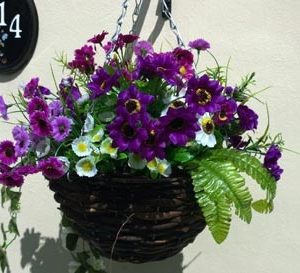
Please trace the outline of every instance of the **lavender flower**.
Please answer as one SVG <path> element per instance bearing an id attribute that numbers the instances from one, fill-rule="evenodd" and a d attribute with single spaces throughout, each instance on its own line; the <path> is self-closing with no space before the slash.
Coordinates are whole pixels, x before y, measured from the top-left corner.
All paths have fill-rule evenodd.
<path id="1" fill-rule="evenodd" d="M 4 120 L 8 120 L 8 116 L 7 111 L 8 107 L 5 102 L 2 96 L 0 96 L 0 117 L 4 119 Z"/>
<path id="2" fill-rule="evenodd" d="M 66 172 L 65 167 L 62 161 L 55 157 L 49 157 L 48 159 L 42 160 L 38 163 L 38 170 L 41 171 L 44 176 L 49 179 L 58 179 L 65 175 Z"/>
<path id="3" fill-rule="evenodd" d="M 26 85 L 24 91 L 24 97 L 28 99 L 30 99 L 37 96 L 40 97 L 43 95 L 48 95 L 51 93 L 49 89 L 45 87 L 39 85 L 39 79 L 38 77 L 36 78 L 32 78 Z"/>
<path id="4" fill-rule="evenodd" d="M 221 91 L 222 93 L 223 88 L 218 81 L 209 79 L 208 75 L 203 75 L 202 77 L 198 78 L 195 77 L 190 80 L 188 84 L 188 89 L 186 95 L 186 100 L 189 106 L 192 110 L 200 115 L 202 115 L 206 112 L 212 113 L 216 112 L 220 110 L 220 106 L 219 104 L 222 100 Z"/>
<path id="5" fill-rule="evenodd" d="M 68 108 L 72 111 L 74 110 L 74 103 L 78 101 L 81 97 L 81 95 L 80 91 L 78 87 L 74 86 L 74 79 L 71 77 L 67 77 L 62 79 L 60 84 L 59 85 L 59 93 L 63 100 L 66 104 Z"/>
<path id="6" fill-rule="evenodd" d="M 94 57 L 95 53 L 92 46 L 85 45 L 80 49 L 75 50 L 74 59 L 73 61 L 69 63 L 69 66 L 73 69 L 77 69 L 81 72 L 86 74 L 90 74 L 93 73 L 95 66 L 95 61 Z"/>
<path id="7" fill-rule="evenodd" d="M 30 125 L 34 134 L 37 136 L 41 137 L 45 137 L 50 135 L 51 133 L 51 126 L 49 122 L 49 119 L 46 113 L 39 111 L 35 111 L 30 117 Z"/>
<path id="8" fill-rule="evenodd" d="M 59 117 L 55 117 L 51 122 L 52 132 L 52 136 L 55 140 L 59 142 L 65 140 L 69 135 L 71 130 L 72 120 L 64 116 L 57 116 Z"/>
<path id="9" fill-rule="evenodd" d="M 49 108 L 50 114 L 52 117 L 56 117 L 62 115 L 63 113 L 63 106 L 60 100 L 56 100 L 52 101 L 49 105 Z"/>
<path id="10" fill-rule="evenodd" d="M 166 141 L 170 142 L 175 145 L 181 146 L 185 146 L 189 140 L 194 139 L 196 131 L 201 130 L 197 122 L 197 119 L 194 113 L 192 113 L 189 109 L 181 108 L 174 109 L 170 108 L 167 113 L 167 115 L 160 118 L 160 126 L 162 130 L 162 134 L 165 137 Z"/>
<path id="11" fill-rule="evenodd" d="M 29 133 L 27 131 L 25 127 L 21 126 L 15 126 L 12 131 L 13 137 L 15 141 L 15 146 L 16 156 L 19 157 L 20 157 L 27 153 L 31 142 L 30 139 Z"/>
<path id="12" fill-rule="evenodd" d="M 240 126 L 243 131 L 244 129 L 244 131 L 257 129 L 258 121 L 258 115 L 251 109 L 245 105 L 242 105 L 242 104 L 238 106 L 237 111 L 239 118 L 240 122 Z"/>
<path id="13" fill-rule="evenodd" d="M 275 179 L 277 182 L 280 178 L 282 173 L 283 173 L 283 169 L 281 169 L 277 162 L 278 162 L 282 155 L 278 147 L 279 146 L 273 145 L 270 146 L 265 156 L 263 165 L 266 168 L 270 171 L 271 174 Z"/>
<path id="14" fill-rule="evenodd" d="M 134 47 L 134 51 L 137 57 L 138 56 L 144 57 L 150 54 L 153 54 L 154 52 L 153 48 L 151 43 L 147 41 L 140 41 L 136 43 Z"/>
<path id="15" fill-rule="evenodd" d="M 8 165 L 15 163 L 17 160 L 17 158 L 14 144 L 10 141 L 6 140 L 7 141 L 2 141 L 0 144 L 0 160 L 3 164 Z"/>
<path id="16" fill-rule="evenodd" d="M 193 41 L 189 42 L 188 46 L 189 45 L 192 49 L 195 49 L 199 51 L 202 50 L 204 51 L 210 48 L 210 43 L 205 40 L 200 38 L 198 39 L 197 39 Z"/>

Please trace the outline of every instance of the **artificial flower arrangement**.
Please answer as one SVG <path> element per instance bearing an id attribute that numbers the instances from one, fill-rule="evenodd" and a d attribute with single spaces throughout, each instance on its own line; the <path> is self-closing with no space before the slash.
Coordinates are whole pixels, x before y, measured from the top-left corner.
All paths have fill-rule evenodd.
<path id="1" fill-rule="evenodd" d="M 12 188 L 21 188 L 26 176 L 40 172 L 49 180 L 59 183 L 61 178 L 72 176 L 91 178 L 103 175 L 128 173 L 132 175 L 149 177 L 155 179 L 175 176 L 178 171 L 185 172 L 191 179 L 195 197 L 207 225 L 217 243 L 223 242 L 229 232 L 232 211 L 245 222 L 250 223 L 253 209 L 261 213 L 272 212 L 277 183 L 283 170 L 276 164 L 281 155 L 280 151 L 283 146 L 281 135 L 271 138 L 268 131 L 269 125 L 262 136 L 256 139 L 248 134 L 256 131 L 258 124 L 258 116 L 246 103 L 257 95 L 250 91 L 255 82 L 253 73 L 243 78 L 239 85 L 230 85 L 228 77 L 228 66 L 220 66 L 210 51 L 210 44 L 201 38 L 191 42 L 188 48 L 177 48 L 167 52 L 155 52 L 151 44 L 133 35 L 120 35 L 116 41 L 104 43 L 107 33 L 104 32 L 90 39 L 82 48 L 76 50 L 74 60 L 68 63 L 64 55 L 60 56 L 59 61 L 67 74 L 53 90 L 40 85 L 39 78 L 33 78 L 25 87 L 12 97 L 12 104 L 6 104 L 0 96 L 0 105 L 1 117 L 7 122 L 13 113 L 18 113 L 18 119 L 24 118 L 12 128 L 12 140 L 5 140 L 0 143 L 0 182 L 2 186 L 2 205 L 10 200 L 11 219 L 7 228 L 2 224 L 4 242 L 0 247 L 1 267 L 3 271 L 7 265 L 5 257 L 6 249 L 10 244 L 8 234 L 18 235 L 16 216 L 19 209 L 20 191 L 13 191 Z M 266 198 L 254 201 L 241 173 L 245 173 L 255 180 L 266 193 Z M 200 56 L 205 53 L 211 55 L 216 62 L 216 66 L 198 72 Z M 101 65 L 95 65 L 95 54 L 102 51 L 104 55 L 112 52 L 114 56 Z M 125 51 L 132 48 L 134 52 L 133 58 L 129 58 Z M 77 272 L 99 272 L 86 270 Z"/>

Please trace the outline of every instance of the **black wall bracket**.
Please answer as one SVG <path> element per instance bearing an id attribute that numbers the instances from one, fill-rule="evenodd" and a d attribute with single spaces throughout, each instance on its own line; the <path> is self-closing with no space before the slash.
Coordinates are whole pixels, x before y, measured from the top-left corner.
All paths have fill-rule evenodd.
<path id="1" fill-rule="evenodd" d="M 167 12 L 169 9 L 170 14 L 172 10 L 172 0 L 161 0 L 162 4 L 162 16 L 164 19 L 168 19 Z M 166 8 L 164 4 L 164 2 L 165 2 L 168 8 L 168 10 Z"/>

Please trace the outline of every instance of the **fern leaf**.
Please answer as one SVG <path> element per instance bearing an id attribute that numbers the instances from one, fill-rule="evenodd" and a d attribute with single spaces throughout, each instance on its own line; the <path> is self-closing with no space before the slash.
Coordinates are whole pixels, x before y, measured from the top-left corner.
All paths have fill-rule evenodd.
<path id="1" fill-rule="evenodd" d="M 213 237 L 218 244 L 222 243 L 226 238 L 229 232 L 231 220 L 231 207 L 230 203 L 225 196 L 219 198 L 215 198 L 208 194 L 202 191 L 197 194 L 196 195 L 198 201 L 209 229 Z"/>
<path id="2" fill-rule="evenodd" d="M 267 195 L 266 199 L 268 203 L 272 203 L 273 199 L 275 198 L 276 192 L 276 184 L 275 180 L 268 171 L 268 170 L 264 168 L 261 162 L 256 158 L 248 154 L 248 153 L 237 150 L 231 149 L 219 149 L 213 151 L 209 158 L 211 160 L 219 160 L 225 162 L 230 162 L 239 170 L 246 173 L 256 181 L 260 185 L 263 190 L 266 190 Z"/>
<path id="3" fill-rule="evenodd" d="M 236 209 L 236 213 L 240 218 L 248 223 L 250 223 L 252 216 L 251 204 L 252 200 L 251 194 L 245 184 L 245 179 L 241 176 L 233 165 L 229 162 L 215 162 L 208 160 L 202 160 L 199 162 L 199 166 L 196 170 L 192 171 L 192 176 L 194 187 L 194 191 L 196 192 L 196 196 L 203 191 L 207 194 L 209 194 L 211 198 L 215 200 L 220 198 L 224 196 L 230 201 L 234 203 Z"/>
<path id="4" fill-rule="evenodd" d="M 264 213 L 271 213 L 273 210 L 273 202 L 269 202 L 266 200 L 259 200 L 252 203 L 252 208 L 256 211 L 263 214 Z"/>

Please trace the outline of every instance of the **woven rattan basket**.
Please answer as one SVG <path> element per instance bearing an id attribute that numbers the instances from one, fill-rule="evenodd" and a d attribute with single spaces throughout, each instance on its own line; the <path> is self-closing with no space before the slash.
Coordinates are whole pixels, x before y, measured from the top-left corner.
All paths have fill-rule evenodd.
<path id="1" fill-rule="evenodd" d="M 60 204 L 60 208 L 68 219 L 73 223 L 73 228 L 83 238 L 87 240 L 100 250 L 103 256 L 118 261 L 137 263 L 142 263 L 161 260 L 172 256 L 180 252 L 185 246 L 194 241 L 195 237 L 205 228 L 205 222 L 200 209 L 195 199 L 190 178 L 184 175 L 178 177 L 157 179 L 155 180 L 144 177 L 125 175 L 120 176 L 99 176 L 92 178 L 84 178 L 74 177 L 70 182 L 65 178 L 58 180 L 50 181 L 50 189 L 55 192 L 55 200 Z"/>

